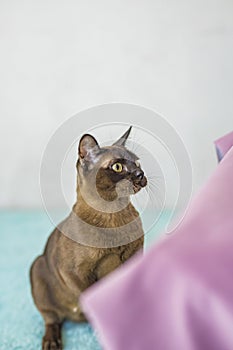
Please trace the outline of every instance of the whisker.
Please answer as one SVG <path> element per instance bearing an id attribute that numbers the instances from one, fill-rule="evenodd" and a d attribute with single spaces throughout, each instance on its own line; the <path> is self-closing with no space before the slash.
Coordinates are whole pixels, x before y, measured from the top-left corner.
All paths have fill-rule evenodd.
<path id="1" fill-rule="evenodd" d="M 161 190 L 161 185 L 160 187 L 158 183 L 150 183 L 149 181 L 147 188 L 147 192 L 151 201 L 156 204 L 156 208 L 157 206 L 162 207 L 163 205 L 164 200 L 163 197 L 163 192 Z"/>
<path id="2" fill-rule="evenodd" d="M 146 174 L 147 178 L 153 179 L 154 178 L 164 178 L 164 176 L 155 174 L 148 173 L 150 174 Z"/>

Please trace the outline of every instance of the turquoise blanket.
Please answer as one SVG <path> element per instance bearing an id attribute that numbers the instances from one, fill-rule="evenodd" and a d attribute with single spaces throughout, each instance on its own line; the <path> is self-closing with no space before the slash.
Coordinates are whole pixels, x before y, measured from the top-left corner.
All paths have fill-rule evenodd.
<path id="1" fill-rule="evenodd" d="M 42 318 L 33 303 L 30 290 L 29 275 L 30 266 L 35 257 L 41 253 L 44 247 L 47 238 L 53 227 L 46 214 L 42 211 L 2 211 L 0 214 L 0 233 L 1 237 L 0 272 L 1 289 L 0 294 L 0 350 L 40 350 L 44 327 Z M 65 322 L 63 329 L 64 350 L 100 350 L 101 348 L 97 340 L 97 336 L 89 324 L 77 324 L 70 322 Z M 160 219 L 160 224 L 146 236 L 146 242 L 147 246 L 150 244 L 162 229 Z M 165 213 L 162 222 L 166 223 L 167 214 Z"/>

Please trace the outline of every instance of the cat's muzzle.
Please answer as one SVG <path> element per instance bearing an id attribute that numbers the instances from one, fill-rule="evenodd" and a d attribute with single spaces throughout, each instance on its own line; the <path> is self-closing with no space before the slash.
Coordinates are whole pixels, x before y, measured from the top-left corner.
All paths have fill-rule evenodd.
<path id="1" fill-rule="evenodd" d="M 139 192 L 141 188 L 145 187 L 147 184 L 147 179 L 145 175 L 144 177 L 144 173 L 142 177 L 143 178 L 138 179 L 133 181 L 133 187 L 134 193 L 135 193 Z"/>

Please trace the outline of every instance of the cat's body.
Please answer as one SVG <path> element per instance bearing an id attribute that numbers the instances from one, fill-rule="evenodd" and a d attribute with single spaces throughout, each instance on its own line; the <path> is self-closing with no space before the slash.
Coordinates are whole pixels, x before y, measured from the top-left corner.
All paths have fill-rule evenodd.
<path id="1" fill-rule="evenodd" d="M 62 349 L 61 338 L 61 325 L 66 318 L 78 322 L 85 321 L 85 317 L 79 305 L 79 295 L 88 287 L 118 267 L 139 250 L 143 248 L 143 229 L 138 213 L 129 200 L 129 187 L 122 187 L 123 192 L 116 192 L 116 184 L 122 182 L 126 177 L 117 179 L 116 174 L 109 172 L 105 168 L 107 156 L 109 162 L 119 160 L 123 150 L 128 134 L 124 134 L 120 145 L 110 146 L 114 148 L 103 153 L 101 148 L 101 166 L 98 165 L 98 171 L 95 177 L 97 192 L 86 189 L 84 183 L 99 161 L 94 164 L 93 157 L 98 158 L 100 151 L 91 155 L 94 145 L 88 140 L 83 146 L 80 140 L 78 171 L 79 175 L 77 191 L 78 192 L 77 201 L 70 216 L 53 231 L 49 238 L 43 254 L 34 261 L 31 270 L 31 278 L 32 292 L 35 303 L 44 318 L 46 330 L 43 340 L 43 350 L 55 350 Z M 141 170 L 140 181 L 133 180 L 135 194 L 139 189 L 139 182 L 141 187 L 146 186 L 146 180 Z M 124 166 L 129 175 L 129 169 L 135 161 L 134 154 L 129 154 Z M 126 244 L 105 244 L 107 238 L 112 237 L 111 242 L 117 237 L 123 237 Z M 88 236 L 97 238 L 92 246 L 83 244 L 82 238 Z M 112 210 L 107 212 L 102 210 L 107 200 L 108 207 L 112 205 Z M 99 207 L 95 207 L 101 200 L 96 193 L 104 200 Z M 89 194 L 84 200 L 83 196 L 86 190 Z M 123 197 L 118 193 L 126 193 Z M 101 240 L 106 233 L 106 239 Z M 118 158 L 114 157 L 118 151 Z M 93 158 L 88 161 L 88 156 Z"/>

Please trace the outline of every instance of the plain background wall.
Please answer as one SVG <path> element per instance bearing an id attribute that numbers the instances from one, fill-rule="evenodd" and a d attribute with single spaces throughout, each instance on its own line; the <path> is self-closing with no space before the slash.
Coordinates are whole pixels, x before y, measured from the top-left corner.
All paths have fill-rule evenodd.
<path id="1" fill-rule="evenodd" d="M 194 189 L 198 188 L 216 166 L 216 159 L 213 148 L 213 140 L 233 129 L 233 0 L 176 0 L 112 1 L 106 0 L 94 1 L 67 1 L 63 0 L 17 1 L 1 0 L 0 5 L 0 98 L 0 128 L 1 138 L 0 157 L 1 161 L 0 178 L 0 207 L 34 207 L 41 206 L 41 201 L 38 182 L 40 160 L 48 139 L 62 122 L 79 111 L 94 105 L 115 101 L 139 104 L 156 110 L 164 115 L 182 137 L 192 159 L 194 175 Z"/>

